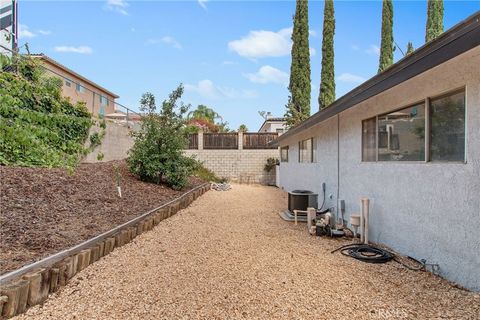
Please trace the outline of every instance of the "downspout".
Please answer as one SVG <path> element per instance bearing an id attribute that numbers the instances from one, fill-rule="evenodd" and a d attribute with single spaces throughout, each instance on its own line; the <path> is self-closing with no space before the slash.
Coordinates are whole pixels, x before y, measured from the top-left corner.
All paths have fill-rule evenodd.
<path id="1" fill-rule="evenodd" d="M 337 216 L 340 216 L 340 200 L 339 196 L 340 188 L 340 158 L 339 160 L 340 152 L 340 148 L 339 150 L 340 145 L 339 134 L 339 125 L 340 121 L 339 116 L 340 115 L 338 112 L 337 117 L 337 193 L 336 197 L 337 201 Z M 345 217 L 342 217 L 342 219 L 345 219 Z M 343 220 L 342 223 L 343 225 Z"/>

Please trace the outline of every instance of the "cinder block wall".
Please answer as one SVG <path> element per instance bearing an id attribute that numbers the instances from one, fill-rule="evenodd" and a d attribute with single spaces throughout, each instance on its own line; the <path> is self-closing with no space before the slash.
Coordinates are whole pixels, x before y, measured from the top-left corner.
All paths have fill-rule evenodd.
<path id="1" fill-rule="evenodd" d="M 186 155 L 193 156 L 198 160 L 204 163 L 204 165 L 218 176 L 228 178 L 231 182 L 248 183 L 258 183 L 268 185 L 275 185 L 275 167 L 268 173 L 263 170 L 268 158 L 279 158 L 278 149 L 246 150 L 240 150 L 234 149 L 232 150 L 185 150 Z"/>

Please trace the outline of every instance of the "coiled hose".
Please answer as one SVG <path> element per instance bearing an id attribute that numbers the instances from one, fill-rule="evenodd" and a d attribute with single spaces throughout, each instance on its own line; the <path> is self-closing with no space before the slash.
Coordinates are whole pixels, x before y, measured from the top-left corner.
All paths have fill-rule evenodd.
<path id="1" fill-rule="evenodd" d="M 416 267 L 412 267 L 406 264 L 399 259 L 397 255 L 384 249 L 379 248 L 371 245 L 365 244 L 348 244 L 331 251 L 332 254 L 338 251 L 340 251 L 343 255 L 348 256 L 367 263 L 385 263 L 389 261 L 393 260 L 410 270 L 417 271 L 425 269 L 425 261 L 419 261 L 409 256 L 406 257 L 420 266 Z"/>

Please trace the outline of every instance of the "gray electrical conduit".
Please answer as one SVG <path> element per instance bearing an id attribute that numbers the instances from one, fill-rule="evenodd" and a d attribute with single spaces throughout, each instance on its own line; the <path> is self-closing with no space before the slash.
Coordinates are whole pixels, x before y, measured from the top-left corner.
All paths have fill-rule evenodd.
<path id="1" fill-rule="evenodd" d="M 115 234 L 126 227 L 132 226 L 143 220 L 144 218 L 157 211 L 181 199 L 187 195 L 195 191 L 208 185 L 210 183 L 205 183 L 192 189 L 178 197 L 137 217 L 129 221 L 110 230 L 72 247 L 59 252 L 38 261 L 15 270 L 0 276 L 0 285 L 5 284 L 12 280 L 16 279 L 20 276 L 36 269 L 52 265 L 62 259 L 89 247 Z"/>

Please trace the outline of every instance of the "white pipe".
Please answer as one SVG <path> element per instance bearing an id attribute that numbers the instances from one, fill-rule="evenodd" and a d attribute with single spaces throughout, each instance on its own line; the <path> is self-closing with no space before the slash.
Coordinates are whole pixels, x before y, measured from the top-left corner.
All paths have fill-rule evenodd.
<path id="1" fill-rule="evenodd" d="M 368 244 L 369 228 L 369 206 L 370 200 L 367 198 L 363 198 L 361 199 L 362 205 L 362 214 L 364 221 L 364 237 L 363 242 L 364 244 Z"/>
<path id="2" fill-rule="evenodd" d="M 360 226 L 359 230 L 360 236 L 360 243 L 363 243 L 364 241 L 364 219 L 363 204 L 361 200 L 360 207 Z"/>
<path id="3" fill-rule="evenodd" d="M 307 227 L 308 229 L 310 234 L 312 234 L 312 220 L 313 222 L 316 218 L 316 209 L 314 208 L 309 208 L 311 207 L 307 208 Z"/>

